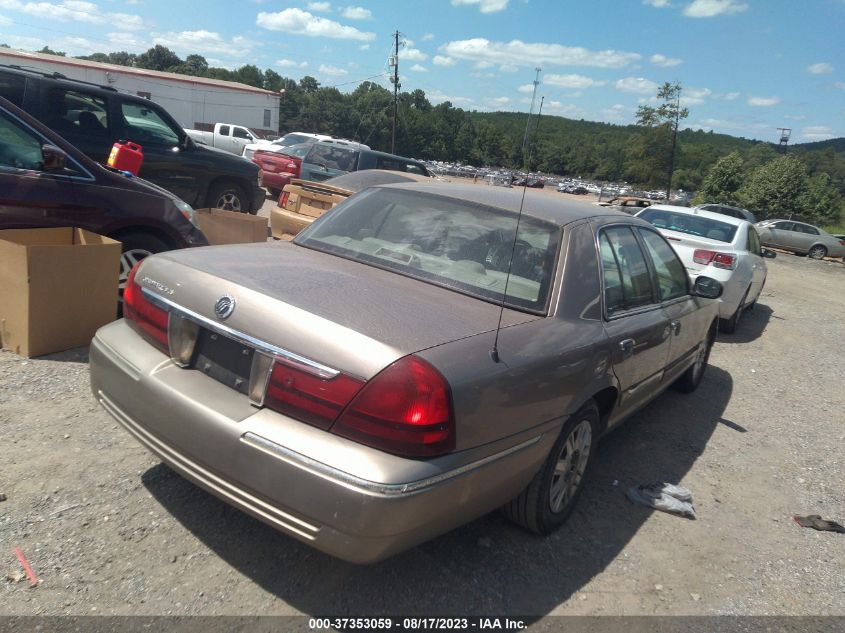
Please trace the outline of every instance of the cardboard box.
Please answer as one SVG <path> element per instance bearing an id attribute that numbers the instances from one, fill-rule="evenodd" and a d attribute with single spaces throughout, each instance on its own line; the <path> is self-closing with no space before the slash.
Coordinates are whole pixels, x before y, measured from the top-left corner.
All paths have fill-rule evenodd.
<path id="1" fill-rule="evenodd" d="M 266 242 L 268 238 L 268 219 L 246 213 L 235 212 L 218 209 L 205 208 L 195 210 L 199 225 L 211 245 L 216 245 L 261 242 Z"/>
<path id="2" fill-rule="evenodd" d="M 97 328 L 116 319 L 117 310 L 121 247 L 119 242 L 82 229 L 81 228 L 10 229 L 0 231 L 0 340 L 3 348 L 28 357 L 39 356 L 89 344 Z"/>

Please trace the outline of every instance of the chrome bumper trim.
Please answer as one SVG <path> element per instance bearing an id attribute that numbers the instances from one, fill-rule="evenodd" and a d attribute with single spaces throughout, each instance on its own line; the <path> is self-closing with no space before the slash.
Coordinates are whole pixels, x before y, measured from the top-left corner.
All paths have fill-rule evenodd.
<path id="1" fill-rule="evenodd" d="M 136 422 L 99 389 L 96 398 L 106 411 L 143 445 L 176 470 L 194 480 L 213 493 L 237 507 L 249 510 L 269 523 L 281 529 L 295 534 L 308 541 L 314 541 L 320 530 L 319 526 L 302 520 L 238 488 L 227 481 L 217 476 L 154 436 Z"/>
<path id="2" fill-rule="evenodd" d="M 272 356 L 276 356 L 289 362 L 293 363 L 323 379 L 330 379 L 339 375 L 340 371 L 266 342 L 221 324 L 181 306 L 153 292 L 147 288 L 142 288 L 143 296 L 152 303 L 165 310 L 192 321 L 212 331 L 230 338 Z"/>
<path id="3" fill-rule="evenodd" d="M 446 472 L 425 479 L 399 484 L 385 484 L 366 480 L 313 459 L 251 432 L 247 432 L 239 438 L 244 443 L 293 465 L 300 467 L 320 476 L 373 495 L 388 497 L 417 494 L 444 482 L 457 477 L 523 450 L 539 442 L 543 434 L 537 436 L 502 451 Z"/>

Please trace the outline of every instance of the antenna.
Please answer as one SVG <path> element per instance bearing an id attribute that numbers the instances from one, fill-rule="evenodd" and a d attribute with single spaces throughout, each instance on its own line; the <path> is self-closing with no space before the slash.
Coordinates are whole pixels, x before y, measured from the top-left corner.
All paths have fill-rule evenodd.
<path id="1" fill-rule="evenodd" d="M 527 174 L 522 188 L 522 194 L 516 222 L 507 271 L 505 284 L 500 305 L 500 309 L 493 346 L 490 352 L 491 359 L 496 363 L 502 362 L 498 352 L 498 342 L 509 283 L 515 251 L 515 247 L 517 242 L 528 182 Z M 528 147 L 529 151 L 531 146 L 528 142 L 528 135 L 526 129 L 526 136 L 524 142 L 524 147 Z M 539 82 L 535 81 L 534 87 L 536 97 L 536 88 Z M 527 165 L 529 156 L 525 155 L 525 161 Z M 538 78 L 540 69 L 536 68 Z M 542 110 L 542 103 L 544 96 L 541 100 L 541 108 Z M 532 111 L 533 109 L 533 98 L 532 100 Z M 539 116 L 538 118 L 538 127 L 539 125 Z M 535 136 L 537 131 L 535 127 Z"/>

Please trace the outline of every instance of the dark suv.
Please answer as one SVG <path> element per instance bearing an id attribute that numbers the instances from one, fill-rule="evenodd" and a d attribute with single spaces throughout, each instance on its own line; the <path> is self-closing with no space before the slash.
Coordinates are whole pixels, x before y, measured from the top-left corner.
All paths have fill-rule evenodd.
<path id="1" fill-rule="evenodd" d="M 142 146 L 144 155 L 140 176 L 164 188 L 195 207 L 213 207 L 255 213 L 264 202 L 265 194 L 258 184 L 258 167 L 243 158 L 195 143 L 161 106 L 147 99 L 117 92 L 114 88 L 69 79 L 58 73 L 51 74 L 0 65 L 0 95 L 36 118 L 69 141 L 89 157 L 100 163 L 106 163 L 114 141 L 129 140 Z"/>
<path id="2" fill-rule="evenodd" d="M 134 263 L 150 254 L 182 247 L 207 245 L 207 239 L 196 226 L 192 207 L 170 193 L 145 181 L 97 164 L 69 143 L 0 96 L 0 229 L 76 226 L 122 241 L 121 286 Z"/>

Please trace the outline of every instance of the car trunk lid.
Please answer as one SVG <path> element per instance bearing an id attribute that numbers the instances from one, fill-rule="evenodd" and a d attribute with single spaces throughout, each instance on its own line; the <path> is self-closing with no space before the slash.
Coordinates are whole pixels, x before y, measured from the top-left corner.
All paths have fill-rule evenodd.
<path id="1" fill-rule="evenodd" d="M 365 380 L 404 355 L 495 329 L 498 321 L 499 306 L 425 282 L 285 242 L 171 251 L 146 260 L 136 279 L 142 287 L 211 324 L 218 324 L 238 333 Z M 542 318 L 506 308 L 502 321 L 503 327 Z M 215 315 L 215 303 L 225 295 L 234 300 L 235 310 L 222 320 Z"/>

